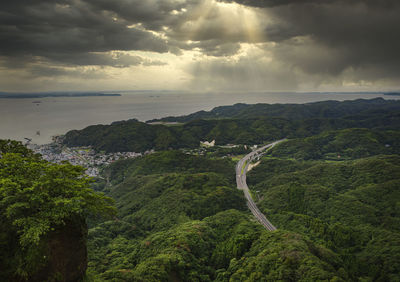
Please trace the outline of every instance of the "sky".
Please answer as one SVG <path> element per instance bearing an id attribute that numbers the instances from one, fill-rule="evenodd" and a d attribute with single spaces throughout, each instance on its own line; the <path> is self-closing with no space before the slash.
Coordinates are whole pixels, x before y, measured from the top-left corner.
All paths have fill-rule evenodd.
<path id="1" fill-rule="evenodd" d="M 0 1 L 0 91 L 23 92 L 57 91 L 158 90 L 183 90 L 200 92 L 225 91 L 399 91 L 400 84 L 400 1 L 395 0 L 157 0 L 20 0 L 16 1 Z"/>

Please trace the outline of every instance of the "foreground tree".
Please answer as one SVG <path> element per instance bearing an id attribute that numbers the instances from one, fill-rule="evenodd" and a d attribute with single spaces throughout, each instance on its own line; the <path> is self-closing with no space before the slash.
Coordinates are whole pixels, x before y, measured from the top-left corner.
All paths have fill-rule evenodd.
<path id="1" fill-rule="evenodd" d="M 110 216 L 115 212 L 111 198 L 95 192 L 89 188 L 90 178 L 86 177 L 83 168 L 66 163 L 58 165 L 42 160 L 39 155 L 34 154 L 19 142 L 7 140 L 0 140 L 0 266 L 0 281 L 79 281 L 84 277 L 87 264 L 86 240 L 87 234 L 86 217 L 91 216 L 103 215 Z"/>

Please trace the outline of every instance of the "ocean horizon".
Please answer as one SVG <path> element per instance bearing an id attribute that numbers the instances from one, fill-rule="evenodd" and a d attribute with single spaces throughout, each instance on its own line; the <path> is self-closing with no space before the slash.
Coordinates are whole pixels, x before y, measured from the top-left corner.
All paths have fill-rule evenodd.
<path id="1" fill-rule="evenodd" d="M 258 92 L 242 93 L 188 93 L 177 91 L 104 91 L 100 93 L 120 93 L 121 96 L 58 97 L 24 98 L 20 99 L 0 98 L 0 139 L 11 139 L 23 141 L 27 138 L 32 139 L 31 143 L 42 144 L 51 142 L 51 137 L 55 135 L 64 134 L 69 130 L 80 129 L 96 124 L 109 124 L 115 121 L 134 119 L 143 121 L 170 116 L 180 116 L 203 110 L 208 111 L 215 107 L 240 103 L 252 104 L 259 103 L 267 103 L 271 104 L 280 103 L 305 103 L 330 100 L 342 101 L 347 100 L 381 98 L 392 100 L 399 100 L 400 96 L 391 96 L 376 92 L 309 92 L 292 92 L 262 93 Z"/>

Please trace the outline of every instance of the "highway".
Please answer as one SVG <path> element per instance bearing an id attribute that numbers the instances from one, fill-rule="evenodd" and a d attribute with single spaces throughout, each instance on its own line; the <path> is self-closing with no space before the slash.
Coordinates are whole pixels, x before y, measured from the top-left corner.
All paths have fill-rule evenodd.
<path id="1" fill-rule="evenodd" d="M 258 208 L 252 198 L 249 192 L 249 189 L 246 182 L 246 174 L 249 165 L 251 161 L 265 153 L 267 149 L 271 148 L 277 144 L 286 140 L 287 139 L 282 139 L 264 146 L 250 153 L 245 156 L 237 163 L 236 170 L 236 177 L 237 187 L 239 190 L 243 190 L 245 196 L 247 200 L 247 205 L 253 214 L 256 218 L 267 230 L 272 231 L 276 230 L 276 227 L 272 225 L 272 224 Z"/>

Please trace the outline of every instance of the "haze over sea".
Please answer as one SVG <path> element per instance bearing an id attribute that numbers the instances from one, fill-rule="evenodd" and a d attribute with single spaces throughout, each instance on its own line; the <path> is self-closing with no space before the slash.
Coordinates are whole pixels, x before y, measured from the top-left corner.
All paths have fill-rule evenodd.
<path id="1" fill-rule="evenodd" d="M 22 141 L 26 138 L 31 138 L 33 143 L 42 144 L 51 142 L 51 135 L 64 134 L 71 129 L 81 129 L 87 126 L 97 124 L 108 124 L 115 121 L 124 120 L 135 118 L 142 121 L 169 116 L 177 116 L 191 113 L 202 110 L 210 110 L 216 106 L 229 105 L 240 103 L 252 104 L 257 103 L 303 103 L 327 100 L 352 100 L 360 98 L 370 99 L 380 97 L 387 99 L 400 99 L 400 96 L 387 96 L 382 94 L 368 93 L 247 93 L 204 93 L 200 94 L 179 92 L 145 92 L 133 91 L 129 92 L 114 92 L 123 94 L 119 96 L 91 97 L 57 97 L 14 99 L 0 99 L 0 139 L 13 139 Z"/>

